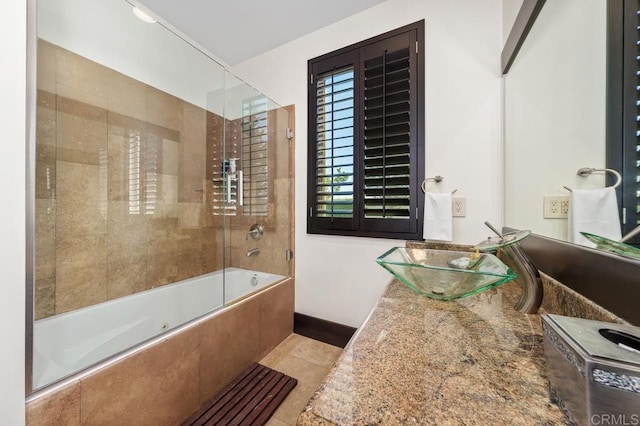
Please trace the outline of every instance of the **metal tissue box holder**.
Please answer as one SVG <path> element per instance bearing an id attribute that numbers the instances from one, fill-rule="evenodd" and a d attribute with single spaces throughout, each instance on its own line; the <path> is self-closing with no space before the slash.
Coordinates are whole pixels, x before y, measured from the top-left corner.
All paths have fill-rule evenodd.
<path id="1" fill-rule="evenodd" d="M 545 314 L 541 316 L 544 338 L 544 347 L 551 400 L 559 406 L 572 424 L 585 425 L 624 424 L 640 424 L 640 327 L 555 315 Z"/>

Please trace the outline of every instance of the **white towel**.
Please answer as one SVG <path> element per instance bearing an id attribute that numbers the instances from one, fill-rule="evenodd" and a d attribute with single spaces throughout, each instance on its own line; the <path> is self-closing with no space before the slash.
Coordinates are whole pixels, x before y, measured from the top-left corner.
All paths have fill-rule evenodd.
<path id="1" fill-rule="evenodd" d="M 425 200 L 423 238 L 426 240 L 431 240 L 452 241 L 452 193 L 435 193 L 427 192 L 425 195 Z"/>
<path id="2" fill-rule="evenodd" d="M 617 241 L 621 239 L 621 229 L 618 211 L 617 199 L 615 189 L 611 187 L 586 190 L 572 189 L 571 197 L 568 228 L 570 241 L 588 247 L 595 247 L 595 244 L 591 242 L 581 235 L 580 232 L 586 232 L 597 235 Z"/>

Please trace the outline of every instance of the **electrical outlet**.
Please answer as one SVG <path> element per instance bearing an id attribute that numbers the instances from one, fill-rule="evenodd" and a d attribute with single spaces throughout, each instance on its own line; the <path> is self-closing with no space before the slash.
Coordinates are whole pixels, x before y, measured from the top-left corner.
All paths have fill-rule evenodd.
<path id="1" fill-rule="evenodd" d="M 544 196 L 544 205 L 543 218 L 559 218 L 561 219 L 568 218 L 569 206 L 569 197 L 567 196 L 557 195 L 559 196 Z"/>
<path id="2" fill-rule="evenodd" d="M 465 217 L 466 215 L 466 198 L 464 197 L 456 197 L 452 199 L 452 216 L 457 217 Z"/>

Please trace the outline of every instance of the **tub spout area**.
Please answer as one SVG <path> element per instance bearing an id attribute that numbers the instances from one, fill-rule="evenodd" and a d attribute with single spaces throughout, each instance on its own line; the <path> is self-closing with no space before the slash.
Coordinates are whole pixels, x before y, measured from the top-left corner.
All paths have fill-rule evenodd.
<path id="1" fill-rule="evenodd" d="M 260 253 L 260 249 L 259 248 L 255 248 L 257 249 L 248 250 L 246 254 L 246 257 L 250 257 L 256 255 L 258 255 Z"/>

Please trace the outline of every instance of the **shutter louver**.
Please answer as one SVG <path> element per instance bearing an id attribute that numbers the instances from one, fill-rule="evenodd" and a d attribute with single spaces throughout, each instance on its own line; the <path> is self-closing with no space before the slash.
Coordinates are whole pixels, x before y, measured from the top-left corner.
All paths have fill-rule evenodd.
<path id="1" fill-rule="evenodd" d="M 352 66 L 324 73 L 318 76 L 316 84 L 316 180 L 315 184 L 316 192 L 315 206 L 318 217 L 327 218 L 352 218 L 354 203 L 353 199 L 354 191 L 354 70 Z"/>
<path id="2" fill-rule="evenodd" d="M 411 150 L 410 127 L 410 50 L 406 48 L 393 52 L 384 51 L 383 55 L 366 60 L 364 64 L 364 212 L 364 218 L 407 219 L 411 218 L 410 203 L 410 162 Z"/>

